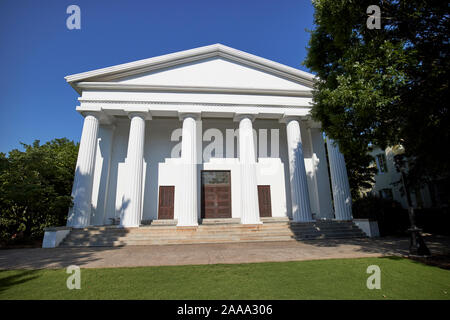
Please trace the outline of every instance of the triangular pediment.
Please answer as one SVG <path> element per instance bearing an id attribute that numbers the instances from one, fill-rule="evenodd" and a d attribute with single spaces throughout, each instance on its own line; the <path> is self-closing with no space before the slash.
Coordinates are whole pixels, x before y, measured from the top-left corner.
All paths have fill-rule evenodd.
<path id="1" fill-rule="evenodd" d="M 229 60 L 219 57 L 215 57 L 163 69 L 111 80 L 113 82 L 123 84 L 137 85 L 186 86 L 211 87 L 248 88 L 277 89 L 286 90 L 306 90 L 310 88 L 294 81 Z"/>
<path id="2" fill-rule="evenodd" d="M 138 61 L 69 76 L 65 78 L 79 93 L 82 86 L 91 83 L 109 83 L 112 89 L 113 85 L 129 86 L 160 86 L 218 88 L 257 89 L 301 91 L 309 91 L 313 87 L 314 75 L 281 64 L 218 44 L 210 46 L 198 48 Z"/>

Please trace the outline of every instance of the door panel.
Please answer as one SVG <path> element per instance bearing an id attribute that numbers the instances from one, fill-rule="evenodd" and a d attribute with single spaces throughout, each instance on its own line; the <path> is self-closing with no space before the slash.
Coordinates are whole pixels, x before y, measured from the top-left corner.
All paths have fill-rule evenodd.
<path id="1" fill-rule="evenodd" d="M 259 185 L 258 188 L 258 197 L 259 205 L 260 217 L 272 217 L 271 206 L 270 185 Z"/>
<path id="2" fill-rule="evenodd" d="M 174 186 L 160 186 L 159 189 L 159 202 L 158 219 L 174 219 Z"/>

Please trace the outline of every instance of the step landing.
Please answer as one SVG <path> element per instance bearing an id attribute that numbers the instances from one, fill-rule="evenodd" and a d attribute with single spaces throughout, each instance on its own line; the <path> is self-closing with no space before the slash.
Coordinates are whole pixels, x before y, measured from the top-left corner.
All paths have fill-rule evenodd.
<path id="1" fill-rule="evenodd" d="M 117 226 L 90 227 L 81 229 L 73 229 L 60 245 L 64 247 L 91 246 L 155 245 L 178 244 L 209 243 L 250 242 L 275 241 L 295 241 L 327 239 L 366 238 L 366 234 L 351 221 L 319 221 L 303 223 L 295 223 L 286 219 L 274 218 L 270 219 L 262 218 L 263 224 L 251 225 L 239 224 L 240 220 L 226 219 L 203 219 L 202 224 L 194 227 L 178 227 L 175 220 L 159 221 L 155 224 L 153 223 L 136 228 L 125 228 Z"/>

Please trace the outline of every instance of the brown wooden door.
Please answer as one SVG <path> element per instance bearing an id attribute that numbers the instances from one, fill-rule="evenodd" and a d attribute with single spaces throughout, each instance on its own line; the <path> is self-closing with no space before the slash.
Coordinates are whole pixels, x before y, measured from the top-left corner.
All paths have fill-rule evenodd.
<path id="1" fill-rule="evenodd" d="M 231 196 L 230 171 L 202 171 L 202 197 L 201 201 L 202 205 L 202 218 L 231 218 Z"/>
<path id="2" fill-rule="evenodd" d="M 259 207 L 260 217 L 272 217 L 271 206 L 271 204 L 270 185 L 258 185 L 258 195 Z"/>
<path id="3" fill-rule="evenodd" d="M 159 202 L 158 219 L 174 219 L 174 186 L 160 186 L 159 189 Z"/>

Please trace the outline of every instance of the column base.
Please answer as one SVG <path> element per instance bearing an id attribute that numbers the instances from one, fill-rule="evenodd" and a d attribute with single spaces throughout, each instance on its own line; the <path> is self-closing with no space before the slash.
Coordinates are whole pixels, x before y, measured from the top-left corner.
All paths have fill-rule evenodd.
<path id="1" fill-rule="evenodd" d="M 177 223 L 177 225 L 175 226 L 180 227 L 198 227 L 199 223 L 198 225 L 198 221 L 197 223 Z"/>
<path id="2" fill-rule="evenodd" d="M 139 225 L 120 225 L 117 227 L 122 228 L 136 228 L 141 226 Z"/>
<path id="3" fill-rule="evenodd" d="M 241 224 L 248 225 L 252 225 L 263 224 L 263 222 L 259 220 L 257 221 L 245 221 L 245 222 L 241 220 Z"/>

